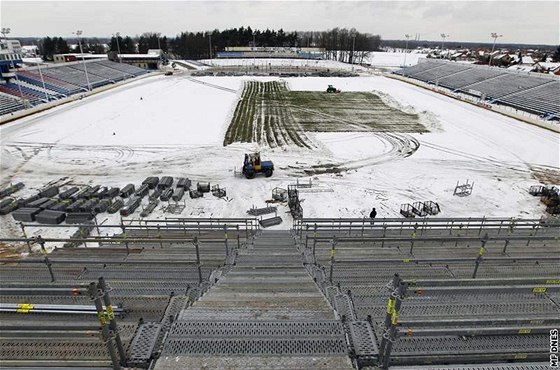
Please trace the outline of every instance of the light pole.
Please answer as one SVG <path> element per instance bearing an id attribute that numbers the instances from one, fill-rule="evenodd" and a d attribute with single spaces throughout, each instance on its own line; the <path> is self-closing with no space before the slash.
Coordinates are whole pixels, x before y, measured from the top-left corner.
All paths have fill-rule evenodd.
<path id="1" fill-rule="evenodd" d="M 88 75 L 85 60 L 81 43 L 81 39 L 80 37 L 84 31 L 78 30 L 76 32 L 72 32 L 72 34 L 76 34 L 78 38 L 78 40 L 80 51 L 81 54 L 84 67 L 84 68 L 88 90 L 91 91 L 91 86 Z"/>
<path id="2" fill-rule="evenodd" d="M 489 67 L 491 66 L 493 55 L 494 50 L 497 38 L 501 37 L 504 35 L 499 35 L 496 33 L 491 33 L 491 36 L 494 40 L 491 55 L 490 53 L 489 63 Z"/>
<path id="3" fill-rule="evenodd" d="M 119 63 L 122 63 L 121 58 L 120 44 L 119 41 L 120 34 L 118 31 L 115 35 L 116 37 L 117 49 L 118 53 L 118 57 Z"/>
<path id="4" fill-rule="evenodd" d="M 42 73 L 40 65 L 41 64 L 40 62 L 36 62 L 37 67 L 39 72 L 42 84 L 45 91 L 45 95 L 48 103 L 50 100 L 49 96 L 46 91 L 47 90 L 46 87 Z M 36 58 L 38 54 L 38 46 L 37 47 L 37 53 L 35 54 Z M 38 45 L 40 40 L 38 40 Z"/>
<path id="5" fill-rule="evenodd" d="M 354 71 L 354 53 L 355 41 L 356 33 L 354 32 L 352 32 L 351 35 L 353 39 L 352 50 L 351 61 L 352 67 L 352 71 Z"/>
<path id="6" fill-rule="evenodd" d="M 14 72 L 14 75 L 16 79 L 19 93 L 22 101 L 23 105 L 25 105 L 25 100 L 24 100 L 22 91 L 21 86 L 19 82 L 19 79 L 16 72 Z M 11 29 L 12 28 L 3 28 L 2 27 L 1 32 L 3 35 L 7 45 L 8 40 L 6 35 L 10 33 Z M 13 69 L 15 70 L 15 65 L 12 58 L 11 60 L 10 58 L 10 63 Z"/>
<path id="7" fill-rule="evenodd" d="M 443 59 L 443 50 L 445 39 L 451 35 L 445 35 L 447 34 L 443 33 L 440 35 L 442 38 L 442 42 L 441 53 Z"/>
<path id="8" fill-rule="evenodd" d="M 51 101 L 50 100 L 49 95 L 48 95 L 46 87 L 42 73 L 40 65 L 40 62 L 36 62 L 37 67 L 39 72 L 42 84 L 47 102 Z"/>
<path id="9" fill-rule="evenodd" d="M 118 55 L 118 60 L 122 65 L 122 62 L 120 46 L 119 40 L 120 36 L 120 32 L 118 32 L 114 35 L 116 38 L 117 49 Z M 123 70 L 123 82 L 126 78 L 126 74 Z"/>
<path id="10" fill-rule="evenodd" d="M 211 36 L 211 32 L 208 33 L 209 39 L 209 46 L 210 60 L 212 60 L 212 51 Z"/>
<path id="11" fill-rule="evenodd" d="M 408 47 L 408 43 L 410 36 L 409 34 L 405 34 L 406 42 L 405 51 L 405 55 L 404 60 L 403 67 L 406 67 L 406 60 Z"/>
<path id="12" fill-rule="evenodd" d="M 11 30 L 10 28 L 6 28 L 2 27 L 1 30 L 2 35 L 3 35 L 5 40 L 7 41 L 7 37 L 6 34 L 9 34 Z"/>
<path id="13" fill-rule="evenodd" d="M 255 38 L 256 36 L 256 32 L 254 31 L 252 32 L 253 40 L 253 69 L 255 69 L 255 64 L 256 42 Z"/>

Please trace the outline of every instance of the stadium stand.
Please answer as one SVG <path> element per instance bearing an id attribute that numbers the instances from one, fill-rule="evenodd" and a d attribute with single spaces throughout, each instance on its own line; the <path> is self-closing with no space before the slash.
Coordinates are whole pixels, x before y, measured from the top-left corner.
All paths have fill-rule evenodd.
<path id="1" fill-rule="evenodd" d="M 86 62 L 87 78 L 86 77 L 83 63 L 68 64 L 61 66 L 42 68 L 40 72 L 36 69 L 17 71 L 17 79 L 11 79 L 6 83 L 0 84 L 0 115 L 8 114 L 25 108 L 86 91 L 88 90 L 88 79 L 92 89 L 145 74 L 147 70 L 130 65 L 103 60 Z M 23 97 L 25 104 L 20 101 Z"/>
<path id="2" fill-rule="evenodd" d="M 45 86 L 50 89 L 64 95 L 69 95 L 77 93 L 84 90 L 78 86 L 59 80 L 43 75 L 43 79 L 45 82 Z M 29 71 L 24 71 L 18 72 L 18 76 L 20 80 L 30 83 L 37 86 L 42 86 L 41 76 L 37 72 L 28 70 Z"/>
<path id="3" fill-rule="evenodd" d="M 349 330 L 350 343 L 355 345 L 351 354 L 357 368 L 393 369 L 395 365 L 408 365 L 407 369 L 501 369 L 522 370 L 527 360 L 548 364 L 549 350 L 546 340 L 550 327 L 556 327 L 560 320 L 556 289 L 560 288 L 558 262 L 549 258 L 558 255 L 558 246 L 534 239 L 533 226 L 553 239 L 559 225 L 550 227 L 539 220 L 528 220 L 505 226 L 504 220 L 464 218 L 451 220 L 428 218 L 421 221 L 378 219 L 373 224 L 367 220 L 318 218 L 297 220 L 294 233 L 300 240 L 304 264 L 339 316 L 343 318 Z M 477 367 L 476 362 L 508 362 L 508 367 L 498 367 L 494 364 Z M 461 230 L 459 240 L 453 230 Z M 431 363 L 427 368 L 417 366 Z M 532 238 L 530 247 L 526 243 Z"/>
<path id="4" fill-rule="evenodd" d="M 560 80 L 552 76 L 522 73 L 484 66 L 461 64 L 453 62 L 431 60 L 422 62 L 416 65 L 393 73 L 450 89 L 454 91 L 476 96 L 493 103 L 505 105 L 534 114 L 550 120 L 560 120 L 560 98 L 558 94 Z"/>
<path id="5" fill-rule="evenodd" d="M 0 86 L 0 92 L 12 95 L 15 97 L 29 101 L 29 103 L 33 105 L 39 103 L 40 99 L 35 94 L 24 88 L 21 89 L 21 94 L 17 85 L 10 83 L 1 85 Z"/>
<path id="6" fill-rule="evenodd" d="M 0 92 L 0 112 L 2 112 L 2 114 L 7 114 L 25 108 L 22 103 L 21 100 L 17 99 L 10 95 Z"/>
<path id="7" fill-rule="evenodd" d="M 118 71 L 124 72 L 130 75 L 134 76 L 138 76 L 148 72 L 147 71 L 141 68 L 133 66 L 128 64 L 111 62 L 112 61 L 99 61 L 94 63 L 97 65 L 105 66 Z"/>
<path id="8" fill-rule="evenodd" d="M 560 90 L 560 81 L 553 81 L 532 89 L 498 99 L 499 102 L 513 106 L 524 107 L 526 110 L 534 112 L 547 112 L 558 115 L 560 114 L 560 96 L 558 93 Z"/>
<path id="9" fill-rule="evenodd" d="M 459 73 L 442 78 L 439 81 L 439 86 L 443 86 L 452 89 L 457 89 L 457 85 L 464 88 L 479 82 L 486 80 L 493 79 L 506 73 L 501 70 L 495 68 L 489 69 L 483 69 L 475 68 L 473 69 L 464 70 L 463 73 Z"/>
<path id="10" fill-rule="evenodd" d="M 43 73 L 51 77 L 56 78 L 60 80 L 72 83 L 84 88 L 88 88 L 88 78 L 90 86 L 93 88 L 105 85 L 109 81 L 92 73 L 88 71 L 88 75 L 87 79 L 82 65 L 81 71 L 76 65 L 74 66 L 64 66 L 56 68 L 49 68 L 44 70 Z"/>
<path id="11" fill-rule="evenodd" d="M 461 65 L 457 66 L 449 64 L 445 64 L 436 68 L 432 68 L 426 71 L 419 72 L 415 77 L 425 81 L 429 81 L 431 82 L 436 81 L 442 78 L 447 76 L 454 75 L 463 71 L 470 69 L 469 65 Z"/>
<path id="12" fill-rule="evenodd" d="M 22 80 L 19 80 L 15 82 L 23 88 L 29 89 L 38 92 L 40 97 L 44 98 L 46 100 L 51 100 L 60 98 L 64 96 L 64 95 L 52 90 L 49 90 L 45 85 L 44 89 L 42 86 L 37 86 Z"/>
<path id="13" fill-rule="evenodd" d="M 494 79 L 486 80 L 469 86 L 469 89 L 480 91 L 484 96 L 485 94 L 487 100 L 498 98 L 503 96 L 522 91 L 541 85 L 550 81 L 543 79 L 525 75 L 505 74 Z"/>

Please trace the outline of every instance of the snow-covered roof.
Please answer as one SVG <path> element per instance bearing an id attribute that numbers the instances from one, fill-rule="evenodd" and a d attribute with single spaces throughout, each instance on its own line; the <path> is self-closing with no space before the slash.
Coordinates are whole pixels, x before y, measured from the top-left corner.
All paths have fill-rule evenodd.
<path id="1" fill-rule="evenodd" d="M 513 70 L 526 72 L 530 72 L 533 70 L 533 66 L 531 65 L 523 65 L 517 64 L 509 67 L 506 69 Z"/>
<path id="2" fill-rule="evenodd" d="M 160 55 L 158 54 L 118 54 L 117 58 L 128 58 L 132 59 L 137 58 L 141 58 L 160 59 Z"/>
<path id="3" fill-rule="evenodd" d="M 507 53 L 503 54 L 502 52 L 501 54 L 495 55 L 494 54 L 493 59 L 501 59 L 505 57 L 509 57 L 509 54 Z"/>
<path id="4" fill-rule="evenodd" d="M 82 53 L 84 54 L 78 53 L 66 53 L 64 54 L 56 54 L 55 56 L 61 55 L 64 56 L 73 56 L 80 59 L 106 59 L 108 55 L 104 54 L 98 54 Z"/>
<path id="5" fill-rule="evenodd" d="M 34 58 L 29 58 L 23 57 L 22 60 L 24 64 L 31 64 L 33 65 L 40 64 L 44 63 L 42 59 L 43 58 L 38 57 Z"/>
<path id="6" fill-rule="evenodd" d="M 536 62 L 535 65 L 537 65 L 537 64 L 544 68 L 554 70 L 558 68 L 560 68 L 560 63 L 556 62 Z"/>
<path id="7" fill-rule="evenodd" d="M 521 63 L 524 64 L 532 64 L 530 65 L 534 64 L 534 61 L 532 57 L 528 56 L 524 55 L 526 56 L 522 56 L 522 58 Z"/>

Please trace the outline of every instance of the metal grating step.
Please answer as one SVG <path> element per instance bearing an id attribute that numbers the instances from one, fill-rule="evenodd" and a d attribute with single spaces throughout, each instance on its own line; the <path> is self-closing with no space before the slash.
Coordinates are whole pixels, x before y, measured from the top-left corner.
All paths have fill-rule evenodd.
<path id="1" fill-rule="evenodd" d="M 337 321 L 226 321 L 219 322 L 213 321 L 189 321 L 175 323 L 170 332 L 162 354 L 169 355 L 205 355 L 209 354 L 232 355 L 333 355 L 346 353 L 347 349 L 342 324 Z"/>
<path id="2" fill-rule="evenodd" d="M 253 339 L 248 338 L 242 339 L 179 339 L 169 338 L 163 350 L 163 355 L 245 355 L 307 355 L 311 356 L 320 355 L 335 355 L 348 353 L 346 343 L 343 337 L 336 339 Z"/>
<path id="3" fill-rule="evenodd" d="M 130 346 L 130 353 L 128 361 L 128 365 L 144 367 L 147 367 L 148 362 L 152 357 L 157 338 L 161 329 L 161 324 L 157 323 L 148 323 L 140 325 L 137 333 Z"/>
<path id="4" fill-rule="evenodd" d="M 0 339 L 0 362 L 18 360 L 61 360 L 65 359 L 82 360 L 102 360 L 109 359 L 107 348 L 100 338 L 90 338 L 86 340 L 78 340 L 75 338 L 71 340 L 51 340 L 47 341 L 40 339 L 27 339 L 23 341 L 15 341 L 12 339 Z"/>
<path id="5" fill-rule="evenodd" d="M 521 363 L 517 364 L 513 363 L 506 364 L 483 364 L 475 365 L 477 364 L 467 365 L 442 365 L 436 366 L 432 365 L 426 366 L 419 366 L 409 367 L 403 366 L 391 367 L 391 370 L 445 370 L 514 370 L 549 370 L 551 369 L 548 363 Z"/>
<path id="6" fill-rule="evenodd" d="M 174 370 L 197 369 L 244 370 L 282 370 L 291 369 L 314 370 L 335 370 L 353 369 L 348 356 L 344 355 L 304 356 L 276 356 L 222 356 L 204 357 L 200 356 L 184 357 L 171 356 L 159 358 L 155 366 L 155 370 Z"/>
<path id="7" fill-rule="evenodd" d="M 537 334 L 533 335 L 512 335 L 490 336 L 466 337 L 451 336 L 431 337 L 404 337 L 395 342 L 393 349 L 393 353 L 398 356 L 413 356 L 431 354 L 454 354 L 481 353 L 485 354 L 498 353 L 516 353 L 521 352 L 525 353 L 544 352 L 548 352 L 548 335 L 542 334 Z"/>
<path id="8" fill-rule="evenodd" d="M 190 321 L 195 319 L 206 320 L 215 320 L 219 321 L 230 320 L 234 321 L 239 320 L 271 321 L 271 320 L 294 321 L 329 320 L 334 318 L 334 313 L 327 311 L 295 310 L 287 308 L 279 309 L 268 309 L 264 311 L 256 309 L 252 310 L 247 308 L 230 308 L 222 310 L 212 309 L 200 309 L 193 307 L 182 310 L 178 321 Z"/>
<path id="9" fill-rule="evenodd" d="M 371 326 L 369 322 L 365 321 L 353 321 L 348 324 L 349 331 L 350 335 L 350 339 L 353 351 L 358 356 L 372 357 L 378 355 L 378 350 L 373 331 Z"/>
<path id="10" fill-rule="evenodd" d="M 262 321 L 258 322 L 244 321 L 231 322 L 197 321 L 189 322 L 177 322 L 172 328 L 169 335 L 170 338 L 183 337 L 232 337 L 236 338 L 243 337 L 319 337 L 339 337 L 343 336 L 343 331 L 342 324 L 337 321 L 313 321 L 307 322 L 273 321 Z"/>
<path id="11" fill-rule="evenodd" d="M 356 320 L 356 314 L 352 308 L 352 304 L 350 298 L 347 294 L 336 294 L 333 299 L 333 303 L 334 307 L 338 314 L 342 319 L 343 315 L 348 320 Z"/>

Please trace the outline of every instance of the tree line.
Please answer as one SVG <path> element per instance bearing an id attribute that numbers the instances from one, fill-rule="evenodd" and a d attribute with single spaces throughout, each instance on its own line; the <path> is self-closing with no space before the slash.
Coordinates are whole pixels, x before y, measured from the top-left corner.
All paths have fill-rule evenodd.
<path id="1" fill-rule="evenodd" d="M 52 61 L 54 55 L 58 54 L 73 53 L 80 53 L 80 46 L 76 39 L 76 44 L 72 47 L 69 46 L 67 40 L 60 37 L 48 37 L 48 36 L 38 41 L 38 47 L 39 53 L 45 61 Z M 106 47 L 98 38 L 82 38 L 80 41 L 82 48 L 82 52 L 87 53 L 102 54 L 106 52 Z"/>
<path id="2" fill-rule="evenodd" d="M 381 42 L 381 36 L 357 32 L 355 29 L 337 28 L 326 31 L 300 31 L 286 32 L 282 29 L 276 30 L 271 29 L 261 30 L 248 27 L 240 27 L 221 31 L 217 29 L 205 32 L 182 32 L 173 38 L 162 37 L 160 33 L 148 32 L 136 37 L 126 36 L 113 36 L 107 42 L 109 51 L 120 52 L 124 54 L 145 53 L 150 49 L 161 49 L 172 57 L 183 59 L 201 59 L 215 57 L 216 52 L 224 50 L 228 47 L 248 46 L 265 47 L 314 47 L 326 49 L 325 58 L 352 63 L 353 59 L 360 62 L 368 51 L 380 50 Z M 54 54 L 73 52 L 79 52 L 79 47 L 72 49 L 68 46 L 67 40 L 57 37 L 45 37 L 39 41 L 39 50 L 45 60 L 52 60 Z M 96 38 L 81 38 L 83 52 L 106 53 L 105 46 L 101 40 Z"/>

